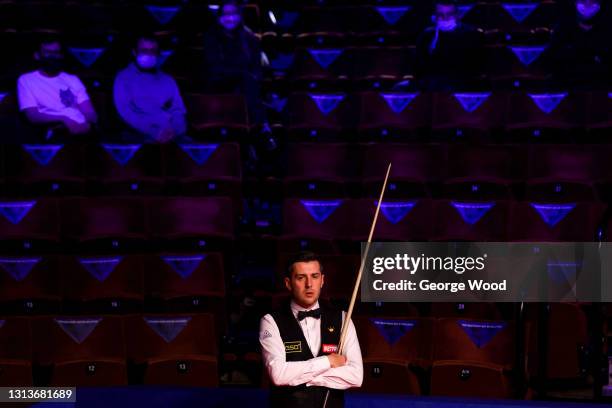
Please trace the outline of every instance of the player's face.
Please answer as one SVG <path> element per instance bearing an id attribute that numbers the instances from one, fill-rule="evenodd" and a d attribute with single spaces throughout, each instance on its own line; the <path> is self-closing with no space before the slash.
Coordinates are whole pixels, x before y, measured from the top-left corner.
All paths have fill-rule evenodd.
<path id="1" fill-rule="evenodd" d="M 318 300 L 324 281 L 324 275 L 321 273 L 319 261 L 311 261 L 309 262 L 298 262 L 293 265 L 293 269 L 291 274 L 291 278 L 285 278 L 285 284 L 287 288 L 291 293 L 293 300 L 299 305 L 305 308 L 309 308 Z"/>

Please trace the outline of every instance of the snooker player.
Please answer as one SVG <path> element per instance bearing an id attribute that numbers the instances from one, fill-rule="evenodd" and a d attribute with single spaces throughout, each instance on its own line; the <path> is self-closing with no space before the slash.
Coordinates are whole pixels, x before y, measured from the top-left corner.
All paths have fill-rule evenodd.
<path id="1" fill-rule="evenodd" d="M 301 252 L 293 259 L 286 270 L 285 285 L 291 295 L 291 303 L 285 304 L 279 309 L 261 318 L 259 338 L 262 348 L 263 361 L 272 384 L 270 395 L 270 407 L 313 408 L 321 408 L 328 392 L 327 408 L 344 407 L 344 389 L 361 386 L 363 378 L 363 369 L 361 352 L 354 325 L 351 320 L 344 346 L 344 355 L 337 354 L 343 319 L 346 313 L 327 305 L 319 304 L 320 291 L 324 284 L 324 276 L 320 261 L 313 252 Z"/>

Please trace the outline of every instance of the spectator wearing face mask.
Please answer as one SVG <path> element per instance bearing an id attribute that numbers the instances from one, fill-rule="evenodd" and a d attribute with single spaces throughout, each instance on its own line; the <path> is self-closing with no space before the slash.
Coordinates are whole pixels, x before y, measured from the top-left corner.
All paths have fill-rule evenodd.
<path id="1" fill-rule="evenodd" d="M 134 61 L 117 74 L 114 85 L 114 101 L 117 112 L 129 128 L 123 135 L 124 140 L 138 142 L 155 142 L 164 143 L 184 136 L 186 131 L 186 110 L 178 87 L 174 79 L 169 75 L 161 71 L 159 67 L 159 45 L 155 37 L 141 36 L 137 41 L 133 53 Z"/>
<path id="2" fill-rule="evenodd" d="M 42 130 L 46 139 L 57 139 L 67 134 L 74 135 L 86 134 L 90 132 L 92 125 L 96 124 L 98 119 L 85 87 L 78 77 L 67 73 L 63 71 L 64 56 L 62 45 L 59 39 L 54 37 L 49 37 L 41 41 L 37 50 L 34 54 L 34 58 L 38 65 L 37 70 L 21 75 L 18 79 L 17 87 L 19 107 L 30 124 L 35 125 L 35 130 Z"/>
<path id="3" fill-rule="evenodd" d="M 577 0 L 568 17 L 562 21 L 556 29 L 550 47 L 550 68 L 557 80 L 567 86 L 581 88 L 599 87 L 610 83 L 612 48 L 611 44 L 612 34 L 612 18 L 600 0 Z"/>
<path id="4" fill-rule="evenodd" d="M 217 23 L 206 33 L 204 41 L 205 53 L 205 76 L 210 92 L 227 93 L 239 93 L 245 96 L 251 121 L 263 126 L 266 122 L 265 111 L 261 99 L 260 82 L 262 78 L 262 55 L 259 40 L 243 23 L 240 7 L 238 1 L 224 1 L 219 7 Z"/>
<path id="5" fill-rule="evenodd" d="M 433 26 L 426 28 L 417 41 L 416 77 L 421 86 L 427 89 L 439 90 L 459 88 L 477 77 L 482 68 L 483 40 L 481 34 L 478 30 L 461 22 L 459 17 L 456 3 L 452 0 L 437 0 L 434 5 Z"/>

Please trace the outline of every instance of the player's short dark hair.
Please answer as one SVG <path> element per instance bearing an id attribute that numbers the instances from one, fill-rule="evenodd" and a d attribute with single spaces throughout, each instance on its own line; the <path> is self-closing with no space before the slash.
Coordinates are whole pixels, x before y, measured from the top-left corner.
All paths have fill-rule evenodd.
<path id="1" fill-rule="evenodd" d="M 313 262 L 315 261 L 319 263 L 321 273 L 323 273 L 323 267 L 320 259 L 318 255 L 313 252 L 309 251 L 301 251 L 290 258 L 285 269 L 285 277 L 291 278 L 293 270 L 295 264 L 301 262 Z"/>
<path id="2" fill-rule="evenodd" d="M 59 45 L 63 47 L 63 40 L 61 35 L 60 34 L 52 33 L 47 33 L 40 37 L 39 37 L 37 42 L 36 43 L 36 49 L 39 50 L 45 45 L 54 44 L 61 44 Z"/>
<path id="3" fill-rule="evenodd" d="M 140 41 L 148 41 L 153 42 L 159 45 L 159 38 L 156 37 L 153 33 L 147 32 L 142 32 L 135 35 L 134 38 L 133 44 L 135 49 L 137 48 Z"/>
<path id="4" fill-rule="evenodd" d="M 455 0 L 435 0 L 433 4 L 434 8 L 439 5 L 450 5 L 455 7 L 456 9 L 458 6 L 458 2 Z"/>

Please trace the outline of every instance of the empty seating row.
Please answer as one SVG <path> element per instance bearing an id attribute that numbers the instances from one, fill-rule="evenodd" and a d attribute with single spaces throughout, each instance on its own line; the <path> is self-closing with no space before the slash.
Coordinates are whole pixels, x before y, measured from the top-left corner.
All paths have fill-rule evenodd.
<path id="1" fill-rule="evenodd" d="M 605 205 L 589 202 L 559 202 L 480 201 L 413 199 L 409 200 L 388 200 L 382 203 L 375 236 L 377 240 L 416 241 L 440 240 L 445 241 L 594 241 L 601 222 Z M 347 240 L 362 241 L 366 239 L 377 204 L 376 199 L 327 199 L 323 200 L 307 199 L 285 199 L 283 206 L 283 230 L 281 241 L 283 252 L 293 252 L 305 247 L 322 246 L 319 250 L 331 251 L 333 242 Z"/>
<path id="2" fill-rule="evenodd" d="M 162 307 L 184 306 L 192 309 L 216 311 L 221 328 L 225 326 L 224 316 L 225 290 L 226 283 L 223 258 L 220 253 L 165 253 L 156 255 L 128 254 L 81 255 L 77 256 L 61 255 L 36 255 L 18 256 L 6 254 L 0 255 L 0 307 L 16 311 L 38 312 L 59 307 L 62 300 L 64 309 L 70 307 L 83 311 L 92 310 L 124 311 L 134 307 L 142 307 L 143 301 Z"/>
<path id="3" fill-rule="evenodd" d="M 544 129 L 569 131 L 583 128 L 592 129 L 609 128 L 612 98 L 608 92 L 594 93 L 548 92 L 481 92 L 437 93 L 399 92 L 367 92 L 358 94 L 336 93 L 293 93 L 287 101 L 288 130 L 310 137 L 356 129 L 360 133 L 384 138 L 414 134 L 421 129 L 430 129 L 434 131 L 450 132 L 461 137 L 465 131 L 487 131 L 501 130 L 512 133 L 527 132 L 535 137 L 540 136 Z"/>
<path id="4" fill-rule="evenodd" d="M 365 194 L 374 197 L 378 195 L 388 165 L 392 164 L 388 188 L 388 197 L 447 195 L 458 199 L 461 195 L 461 187 L 469 193 L 463 196 L 481 197 L 495 186 L 499 188 L 499 197 L 507 196 L 508 187 L 524 185 L 524 196 L 530 198 L 547 196 L 550 200 L 581 196 L 586 199 L 594 197 L 593 186 L 605 183 L 612 176 L 607 145 L 501 145 L 427 144 L 376 143 L 360 144 L 338 143 L 292 143 L 287 145 L 287 170 L 284 180 L 287 195 L 323 194 L 327 193 L 336 196 L 353 183 L 358 183 Z"/>
<path id="5" fill-rule="evenodd" d="M 125 249 L 121 244 L 153 238 L 170 242 L 187 239 L 191 242 L 192 248 L 207 249 L 207 239 L 225 242 L 234 238 L 235 217 L 232 208 L 232 201 L 228 198 L 219 197 L 201 198 L 150 198 L 146 199 L 134 198 L 101 197 L 99 198 L 73 198 L 59 199 L 49 198 L 3 201 L 0 205 L 0 239 L 4 241 L 17 241 L 26 240 L 22 247 L 33 249 L 31 241 L 43 241 L 53 243 L 65 238 L 79 244 L 98 242 L 104 242 L 103 248 L 112 250 Z"/>
<path id="6" fill-rule="evenodd" d="M 145 369 L 138 382 L 161 385 L 218 386 L 217 359 L 217 339 L 212 314 L 192 314 L 188 315 L 131 315 L 122 317 L 112 316 L 55 316 L 31 318 L 3 317 L 0 322 L 0 383 L 4 386 L 14 385 L 24 386 L 32 383 L 32 364 L 52 367 L 48 384 L 56 386 L 93 386 L 128 385 L 128 361 Z"/>
<path id="7" fill-rule="evenodd" d="M 193 143 L 158 145 L 151 144 L 81 143 L 56 143 L 52 141 L 46 145 L 38 143 L 18 145 L 4 145 L 0 147 L 0 174 L 4 174 L 3 180 L 7 191 L 11 191 L 8 185 L 12 185 L 16 194 L 25 185 L 40 185 L 43 190 L 61 192 L 82 191 L 85 183 L 95 186 L 95 191 L 103 191 L 111 185 L 125 192 L 152 191 L 179 185 L 182 191 L 200 192 L 210 195 L 225 195 L 240 197 L 241 172 L 241 159 L 238 145 L 231 143 Z"/>

